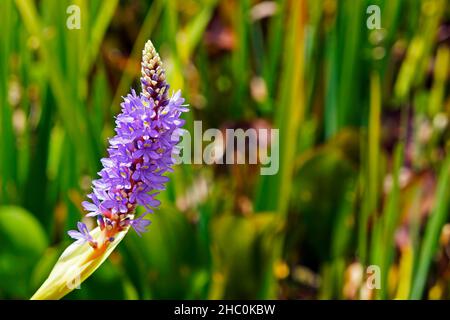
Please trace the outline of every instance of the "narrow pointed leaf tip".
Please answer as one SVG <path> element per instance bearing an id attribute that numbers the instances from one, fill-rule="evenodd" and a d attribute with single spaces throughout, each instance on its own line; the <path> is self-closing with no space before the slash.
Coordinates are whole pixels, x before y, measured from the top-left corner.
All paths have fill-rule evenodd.
<path id="1" fill-rule="evenodd" d="M 66 249 L 46 281 L 33 297 L 33 299 L 59 299 L 72 290 L 66 284 L 75 279 L 83 281 L 98 268 L 122 239 L 131 226 L 139 236 L 146 231 L 151 222 L 143 218 L 161 204 L 155 197 L 169 180 L 164 174 L 169 171 L 175 162 L 173 156 L 176 152 L 176 146 L 180 139 L 184 122 L 180 117 L 182 113 L 188 111 L 179 91 L 169 97 L 168 92 L 169 86 L 166 81 L 165 72 L 162 62 L 152 43 L 148 41 L 144 47 L 141 68 L 141 80 L 142 91 L 139 95 L 133 90 L 125 97 L 121 107 L 121 112 L 116 118 L 115 136 L 109 139 L 108 157 L 101 159 L 103 167 L 98 174 L 100 178 L 92 182 L 92 193 L 87 196 L 89 200 L 82 203 L 88 217 L 96 217 L 98 227 L 91 233 L 83 222 L 77 224 L 78 230 L 69 230 L 68 235 L 77 241 Z M 143 205 L 147 212 L 135 219 L 135 210 L 138 205 Z"/>

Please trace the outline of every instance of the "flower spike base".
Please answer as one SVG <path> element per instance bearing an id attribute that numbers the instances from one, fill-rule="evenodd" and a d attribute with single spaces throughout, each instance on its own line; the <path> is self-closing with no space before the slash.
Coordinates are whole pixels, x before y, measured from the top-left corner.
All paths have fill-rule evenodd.
<path id="1" fill-rule="evenodd" d="M 63 252 L 46 281 L 42 285 L 32 297 L 31 300 L 51 300 L 60 299 L 73 290 L 79 288 L 80 284 L 92 274 L 108 257 L 128 232 L 128 228 L 118 234 L 113 242 L 105 242 L 104 245 L 93 250 L 88 242 L 80 243 L 81 239 L 71 245 Z M 99 243 L 103 242 L 100 238 L 104 235 L 98 227 L 90 232 L 91 236 Z"/>

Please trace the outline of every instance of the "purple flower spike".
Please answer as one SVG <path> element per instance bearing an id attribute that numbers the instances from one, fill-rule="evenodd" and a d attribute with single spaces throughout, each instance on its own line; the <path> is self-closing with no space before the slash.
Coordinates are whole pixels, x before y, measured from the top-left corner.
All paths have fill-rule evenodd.
<path id="1" fill-rule="evenodd" d="M 184 122 L 180 117 L 182 113 L 188 111 L 179 91 L 169 96 L 169 86 L 166 80 L 162 61 L 152 44 L 149 40 L 145 45 L 141 67 L 141 83 L 142 91 L 139 95 L 133 90 L 125 97 L 121 105 L 121 113 L 115 117 L 116 126 L 115 131 L 116 135 L 109 140 L 108 156 L 100 160 L 103 167 L 98 174 L 100 178 L 92 182 L 93 191 L 88 197 L 92 200 L 82 202 L 84 209 L 88 212 L 87 216 L 95 216 L 101 231 L 105 233 L 103 239 L 113 239 L 118 233 L 131 225 L 138 235 L 146 231 L 150 221 L 142 218 L 149 212 L 158 207 L 160 203 L 155 197 L 159 191 L 164 190 L 169 179 L 165 174 L 172 171 L 173 155 L 177 153 L 176 146 L 180 139 Z M 94 243 L 85 225 L 79 222 L 78 227 L 79 231 L 69 231 L 69 236 L 75 239 L 80 239 Z M 148 212 L 136 219 L 132 218 L 138 205 L 144 206 Z"/>

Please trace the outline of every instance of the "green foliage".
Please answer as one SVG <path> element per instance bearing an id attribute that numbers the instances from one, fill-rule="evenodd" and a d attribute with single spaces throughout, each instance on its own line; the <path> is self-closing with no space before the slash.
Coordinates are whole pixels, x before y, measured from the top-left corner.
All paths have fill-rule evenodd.
<path id="1" fill-rule="evenodd" d="M 149 232 L 140 237 L 130 232 L 105 264 L 77 290 L 68 295 L 67 299 L 256 298 L 297 298 L 450 299 L 448 270 L 449 176 L 449 121 L 450 117 L 448 24 L 450 14 L 447 0 L 282 0 L 266 1 L 170 0 L 136 1 L 0 0 L 0 217 L 0 298 L 29 298 L 49 273 L 60 253 L 70 243 L 66 233 L 84 214 L 80 206 L 104 155 L 107 138 L 113 136 L 114 118 L 122 98 L 132 87 L 138 88 L 140 54 L 146 40 L 151 38 L 161 54 L 172 90 L 182 89 L 191 109 L 185 126 L 192 132 L 194 119 L 203 121 L 203 128 L 254 127 L 262 125 L 280 129 L 280 167 L 277 176 L 259 176 L 252 166 L 177 165 L 165 192 L 158 197 L 164 205 L 153 216 Z M 365 267 L 374 264 L 381 267 L 381 289 L 365 290 Z M 73 3 L 81 8 L 81 30 L 68 30 L 66 8 Z M 368 30 L 366 8 L 373 4 L 380 6 L 382 30 Z M 364 277 L 355 282 L 351 276 L 360 268 Z"/>
<path id="2" fill-rule="evenodd" d="M 0 281 L 2 285 L 1 291 L 3 295 L 13 298 L 18 298 L 26 296 L 30 294 L 34 288 L 30 287 L 31 272 L 45 250 L 48 244 L 47 236 L 39 223 L 34 216 L 25 210 L 19 207 L 9 206 L 2 206 L 0 209 L 0 240 L 1 244 L 0 251 Z"/>

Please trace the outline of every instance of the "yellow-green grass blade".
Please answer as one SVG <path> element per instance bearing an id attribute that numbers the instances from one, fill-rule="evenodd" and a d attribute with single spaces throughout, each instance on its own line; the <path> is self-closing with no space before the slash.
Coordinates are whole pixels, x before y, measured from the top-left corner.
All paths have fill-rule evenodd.
<path id="1" fill-rule="evenodd" d="M 439 176 L 434 208 L 431 213 L 426 227 L 419 257 L 417 271 L 414 278 L 414 282 L 411 295 L 411 299 L 420 299 L 423 294 L 428 276 L 428 272 L 437 248 L 439 237 L 443 226 L 448 215 L 450 190 L 450 156 L 449 154 L 443 163 Z"/>

